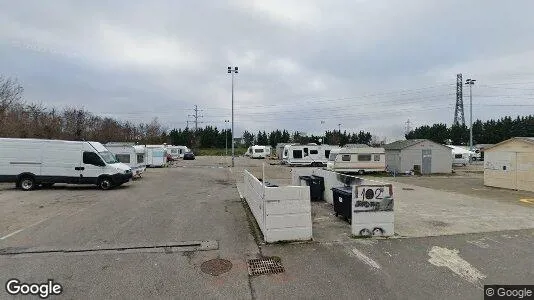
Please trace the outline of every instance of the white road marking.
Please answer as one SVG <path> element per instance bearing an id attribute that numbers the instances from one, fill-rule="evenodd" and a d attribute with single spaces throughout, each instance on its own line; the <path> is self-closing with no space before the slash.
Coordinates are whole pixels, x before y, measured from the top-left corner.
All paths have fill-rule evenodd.
<path id="1" fill-rule="evenodd" d="M 361 252 L 357 249 L 352 249 L 352 252 L 362 261 L 371 267 L 375 269 L 381 269 L 381 267 L 378 263 Z"/>
<path id="2" fill-rule="evenodd" d="M 13 232 L 2 237 L 0 237 L 0 240 L 3 240 L 14 235 L 23 231 L 27 229 L 37 225 L 49 219 L 50 218 L 45 218 L 24 228 L 17 230 Z"/>
<path id="3" fill-rule="evenodd" d="M 428 254 L 430 257 L 429 262 L 434 265 L 440 267 L 446 267 L 459 276 L 469 282 L 473 284 L 479 284 L 479 281 L 487 277 L 458 255 L 459 251 L 455 249 L 451 250 L 451 249 L 444 248 L 437 246 L 433 246 Z"/>

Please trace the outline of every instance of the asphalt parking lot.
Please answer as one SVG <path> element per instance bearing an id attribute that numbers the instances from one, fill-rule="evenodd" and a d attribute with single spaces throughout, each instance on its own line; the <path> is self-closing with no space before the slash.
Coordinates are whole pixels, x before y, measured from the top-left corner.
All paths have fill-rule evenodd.
<path id="1" fill-rule="evenodd" d="M 234 182 L 242 180 L 242 169 L 249 169 L 256 175 L 263 174 L 262 163 L 266 162 L 265 175 L 268 180 L 289 183 L 289 167 L 270 165 L 268 161 L 237 158 L 235 168 L 228 168 L 230 159 L 222 157 L 199 157 L 194 161 L 177 161 L 170 168 L 149 169 L 143 178 L 110 191 L 101 191 L 91 186 L 61 186 L 28 192 L 17 191 L 10 185 L 0 185 L 0 281 L 5 282 L 10 278 L 18 278 L 26 282 L 43 282 L 50 278 L 62 284 L 64 291 L 61 298 L 129 298 L 266 299 L 281 298 L 314 299 L 332 297 L 344 299 L 479 299 L 483 297 L 482 284 L 531 284 L 534 267 L 534 226 L 517 230 L 518 220 L 527 225 L 532 222 L 533 208 L 529 206 L 476 196 L 457 197 L 458 193 L 398 182 L 399 197 L 421 192 L 417 201 L 399 200 L 397 215 L 399 231 L 413 234 L 411 238 L 371 239 L 355 239 L 351 237 L 349 224 L 332 216 L 328 203 L 314 203 L 314 240 L 304 243 L 256 244 L 246 214 Z M 266 256 L 279 256 L 286 270 L 279 275 L 249 276 L 246 263 L 248 259 Z M 481 213 L 475 206 L 470 210 L 451 200 L 455 197 L 465 205 L 486 205 L 486 213 L 506 209 L 509 217 L 493 221 L 489 219 L 479 228 L 464 220 Z M 233 265 L 228 272 L 213 276 L 203 271 L 202 263 L 215 258 L 227 259 Z M 421 224 L 433 228 L 427 220 L 439 221 L 447 218 L 447 228 L 434 236 L 420 230 Z M 476 230 L 472 233 L 455 233 L 456 228 L 482 229 L 498 223 L 513 224 L 500 230 Z M 442 195 L 429 203 L 425 193 Z M 403 190 L 401 186 L 412 186 L 415 190 Z M 9 298 L 3 288 L 0 298 Z"/>

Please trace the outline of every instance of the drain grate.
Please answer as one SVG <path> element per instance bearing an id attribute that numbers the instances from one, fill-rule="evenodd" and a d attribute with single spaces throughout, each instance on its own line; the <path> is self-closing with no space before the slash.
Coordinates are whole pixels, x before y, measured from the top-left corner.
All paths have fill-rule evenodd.
<path id="1" fill-rule="evenodd" d="M 213 276 L 217 276 L 227 272 L 232 268 L 232 264 L 230 261 L 223 259 L 213 259 L 202 263 L 201 267 L 201 271 L 207 274 L 209 274 Z"/>
<path id="2" fill-rule="evenodd" d="M 280 259 L 276 258 L 264 257 L 259 259 L 251 259 L 247 261 L 249 275 L 253 276 L 270 274 L 274 274 L 283 273 L 284 269 Z"/>

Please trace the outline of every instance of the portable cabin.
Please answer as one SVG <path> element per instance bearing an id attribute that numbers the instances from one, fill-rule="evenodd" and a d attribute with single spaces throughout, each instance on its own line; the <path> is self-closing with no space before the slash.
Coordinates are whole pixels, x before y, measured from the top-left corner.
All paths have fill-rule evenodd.
<path id="1" fill-rule="evenodd" d="M 484 178 L 484 185 L 509 189 L 528 191 L 534 192 L 534 137 L 515 137 L 485 149 Z"/>
<path id="2" fill-rule="evenodd" d="M 255 145 L 250 147 L 251 150 L 250 155 L 251 158 L 265 158 L 271 155 L 271 146 Z"/>
<path id="3" fill-rule="evenodd" d="M 302 145 L 297 145 L 293 144 L 291 145 L 286 145 L 284 149 L 283 158 L 283 164 L 299 166 L 322 166 L 326 165 L 331 151 L 335 149 L 341 148 L 338 146 L 310 144 Z"/>
<path id="4" fill-rule="evenodd" d="M 425 139 L 410 139 L 408 140 L 401 140 L 385 145 L 384 147 L 386 155 L 386 166 L 387 170 L 398 173 L 419 172 L 422 174 L 443 173 L 452 173 L 452 149 L 444 145 Z"/>
<path id="5" fill-rule="evenodd" d="M 146 159 L 147 157 L 146 163 L 147 167 L 162 167 L 166 165 L 167 163 L 167 153 L 164 145 L 146 145 Z"/>
<path id="6" fill-rule="evenodd" d="M 144 154 L 138 155 L 135 147 L 140 147 L 129 143 L 109 143 L 104 146 L 110 151 L 110 152 L 114 154 L 118 161 L 127 165 L 131 168 L 134 176 L 140 176 L 144 172 L 145 168 L 145 163 Z M 140 146 L 143 148 L 143 152 L 144 150 L 144 146 Z"/>
<path id="7" fill-rule="evenodd" d="M 331 150 L 327 165 L 327 169 L 333 171 L 345 173 L 357 173 L 361 175 L 372 172 L 384 172 L 386 168 L 385 157 L 385 152 L 384 148 L 362 147 L 357 147 L 345 148 Z"/>

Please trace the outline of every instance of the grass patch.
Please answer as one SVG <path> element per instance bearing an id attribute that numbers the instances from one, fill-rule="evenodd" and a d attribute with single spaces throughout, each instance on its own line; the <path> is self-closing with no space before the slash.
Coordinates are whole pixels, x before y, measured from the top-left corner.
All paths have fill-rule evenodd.
<path id="1" fill-rule="evenodd" d="M 227 153 L 225 148 L 219 149 L 221 148 L 203 148 L 205 149 L 201 149 L 195 150 L 195 154 L 198 156 L 223 156 Z M 247 149 L 248 148 L 235 148 L 234 150 L 235 156 L 240 156 L 244 155 Z M 231 148 L 229 148 L 228 151 L 228 156 L 231 156 Z"/>

